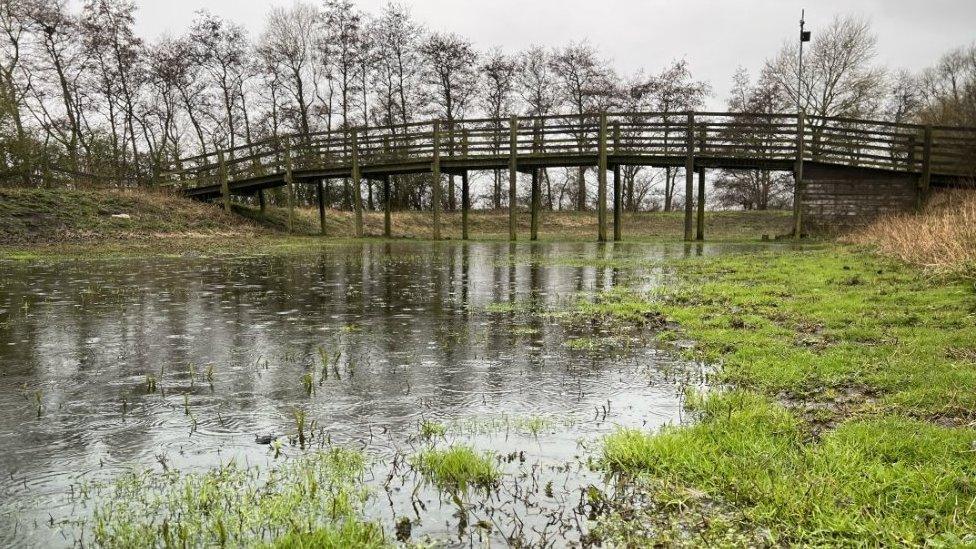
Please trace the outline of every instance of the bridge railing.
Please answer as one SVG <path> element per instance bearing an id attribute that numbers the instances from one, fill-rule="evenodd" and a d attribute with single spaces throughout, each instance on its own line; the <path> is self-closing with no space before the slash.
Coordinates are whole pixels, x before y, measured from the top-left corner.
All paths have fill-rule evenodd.
<path id="1" fill-rule="evenodd" d="M 224 181 L 258 180 L 264 177 L 279 178 L 289 168 L 307 177 L 349 170 L 355 156 L 360 166 L 386 166 L 392 171 L 421 170 L 432 161 L 436 144 L 440 159 L 481 159 L 496 167 L 504 165 L 514 152 L 517 158 L 549 158 L 556 164 L 588 163 L 600 153 L 601 137 L 615 161 L 681 165 L 688 153 L 722 166 L 767 166 L 779 168 L 796 159 L 799 121 L 795 114 L 753 113 L 622 112 L 606 114 L 607 134 L 601 136 L 601 114 L 532 116 L 509 119 L 467 119 L 448 122 L 429 121 L 389 126 L 351 128 L 273 138 L 178 160 L 166 173 L 169 183 L 186 187 L 219 185 Z M 973 176 L 976 165 L 976 128 L 935 127 L 848 118 L 808 116 L 803 130 L 804 160 L 850 166 L 919 173 L 926 172 L 956 176 Z"/>

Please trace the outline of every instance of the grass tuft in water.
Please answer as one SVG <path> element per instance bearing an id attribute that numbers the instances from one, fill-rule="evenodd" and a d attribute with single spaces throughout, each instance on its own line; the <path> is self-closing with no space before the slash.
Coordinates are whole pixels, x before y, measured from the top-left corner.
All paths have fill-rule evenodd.
<path id="1" fill-rule="evenodd" d="M 310 372 L 306 372 L 301 378 L 301 382 L 305 392 L 307 396 L 312 396 L 314 389 L 314 375 Z"/>
<path id="2" fill-rule="evenodd" d="M 489 489 L 498 483 L 502 475 L 491 453 L 479 453 L 469 446 L 455 445 L 446 449 L 426 448 L 411 459 L 412 466 L 421 473 L 426 480 L 446 491 L 465 493 L 470 486 Z"/>
<path id="3" fill-rule="evenodd" d="M 426 440 L 428 440 L 445 437 L 447 433 L 447 426 L 442 423 L 425 419 L 420 422 L 420 437 Z"/>
<path id="4" fill-rule="evenodd" d="M 152 374 L 147 374 L 145 382 L 146 392 L 150 394 L 155 393 L 157 389 L 157 382 L 155 376 Z"/>
<path id="5" fill-rule="evenodd" d="M 232 462 L 202 474 L 167 471 L 161 473 L 149 470 L 124 474 L 113 483 L 79 491 L 94 508 L 91 516 L 80 524 L 83 533 L 97 545 L 115 547 L 237 546 L 314 547 L 380 547 L 388 545 L 380 525 L 363 519 L 363 509 L 369 493 L 362 486 L 366 460 L 361 452 L 337 448 L 308 454 L 272 469 L 244 468 Z"/>

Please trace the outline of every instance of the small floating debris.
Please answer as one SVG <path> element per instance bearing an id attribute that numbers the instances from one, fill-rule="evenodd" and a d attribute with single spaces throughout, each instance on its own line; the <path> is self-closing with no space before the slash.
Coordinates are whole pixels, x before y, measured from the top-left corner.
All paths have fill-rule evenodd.
<path id="1" fill-rule="evenodd" d="M 255 434 L 255 443 L 261 445 L 269 445 L 280 436 L 276 434 Z"/>

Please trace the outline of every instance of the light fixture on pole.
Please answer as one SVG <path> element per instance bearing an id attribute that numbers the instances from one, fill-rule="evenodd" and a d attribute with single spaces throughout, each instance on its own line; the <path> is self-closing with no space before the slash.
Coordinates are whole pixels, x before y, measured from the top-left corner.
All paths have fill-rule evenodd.
<path id="1" fill-rule="evenodd" d="M 811 32 L 805 30 L 805 9 L 801 10 L 800 31 L 799 58 L 798 80 L 797 97 L 797 112 L 799 113 L 802 109 L 803 70 L 803 44 L 810 41 L 811 37 Z"/>

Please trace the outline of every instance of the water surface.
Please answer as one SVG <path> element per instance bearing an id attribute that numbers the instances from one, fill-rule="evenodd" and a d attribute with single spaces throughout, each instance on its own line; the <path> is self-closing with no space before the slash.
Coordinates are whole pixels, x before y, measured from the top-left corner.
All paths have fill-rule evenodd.
<path id="1" fill-rule="evenodd" d="M 79 512 L 68 496 L 78 482 L 109 479 L 128 468 L 162 466 L 199 471 L 234 459 L 263 466 L 275 462 L 269 446 L 255 443 L 255 435 L 293 432 L 293 410 L 304 409 L 330 443 L 365 447 L 372 459 L 370 515 L 391 530 L 400 515 L 414 519 L 413 539 L 429 537 L 455 543 L 527 541 L 561 546 L 581 534 L 580 490 L 604 480 L 584 466 L 601 436 L 619 426 L 654 428 L 679 419 L 681 386 L 701 382 L 701 367 L 681 362 L 644 332 L 621 348 L 575 349 L 566 342 L 578 336 L 600 339 L 599 325 L 586 333 L 569 333 L 566 326 L 530 311 L 555 311 L 619 285 L 642 291 L 667 283 L 658 259 L 724 252 L 721 246 L 654 245 L 362 243 L 326 247 L 313 253 L 225 258 L 174 258 L 0 263 L 0 544 L 72 545 L 78 533 L 60 521 Z M 398 458 L 419 450 L 418 426 L 424 419 L 454 425 L 449 440 L 520 457 L 504 467 L 510 476 L 491 503 L 475 505 L 471 512 L 495 525 L 490 531 L 462 527 L 453 505 L 407 470 Z M 545 429 L 531 434 L 518 427 L 525 418 L 545 418 Z M 340 356 L 338 368 L 321 372 L 321 354 Z M 300 381 L 310 371 L 316 384 L 310 396 Z M 538 487 L 552 481 L 558 488 L 553 495 L 540 495 Z M 537 483 L 533 500 L 519 477 Z M 157 382 L 155 394 L 145 390 L 149 375 Z M 302 450 L 288 445 L 283 459 Z M 381 483 L 395 469 L 394 481 Z"/>

